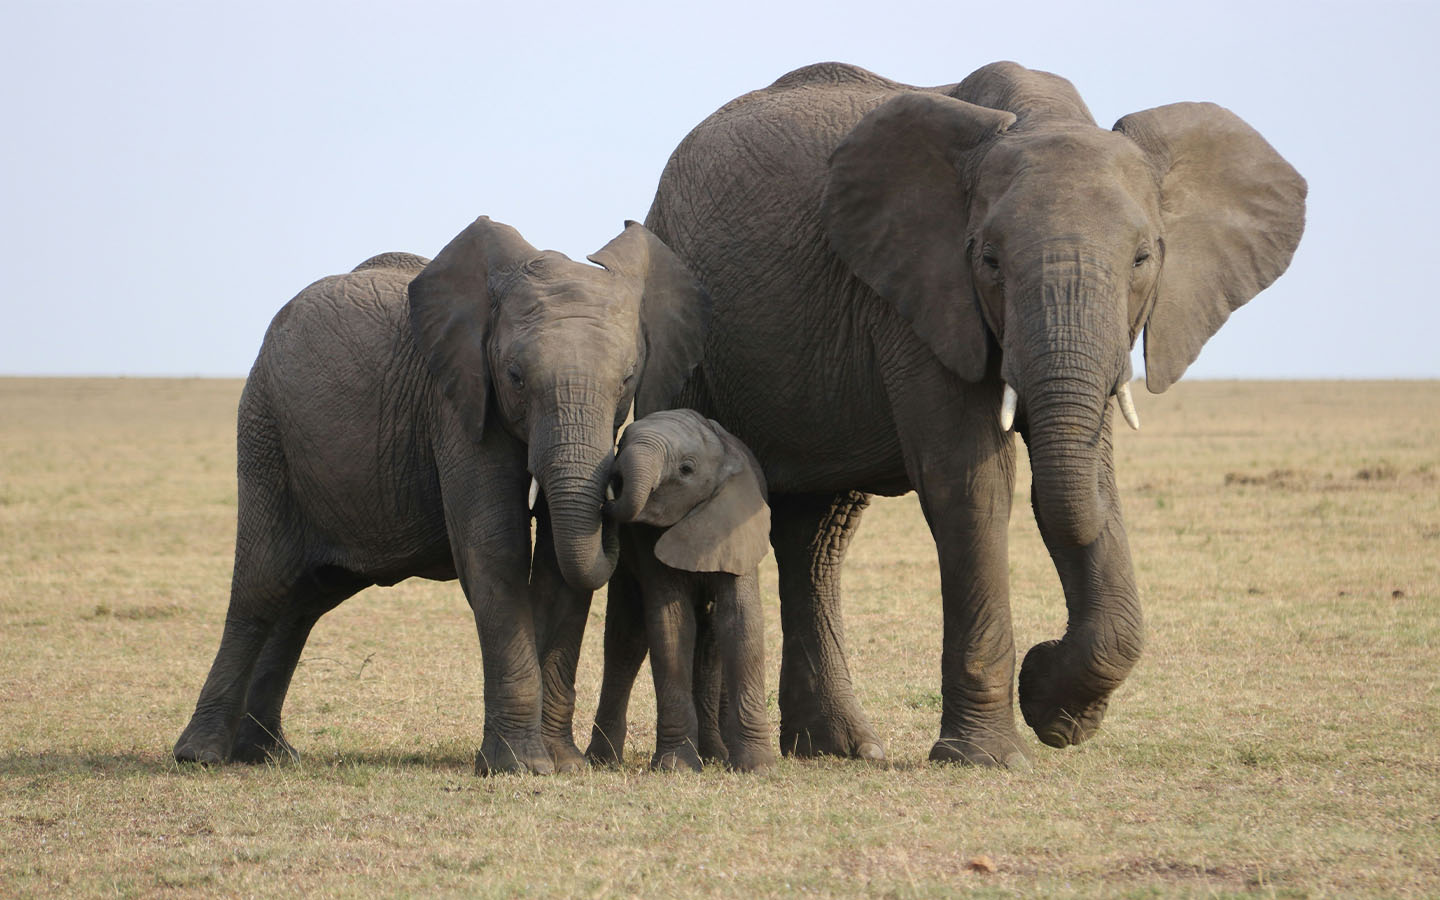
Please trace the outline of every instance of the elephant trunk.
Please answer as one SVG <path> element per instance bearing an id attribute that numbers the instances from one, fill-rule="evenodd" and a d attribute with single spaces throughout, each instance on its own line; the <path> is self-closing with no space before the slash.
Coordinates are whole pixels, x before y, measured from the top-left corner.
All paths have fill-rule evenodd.
<path id="1" fill-rule="evenodd" d="M 1036 283 L 1021 286 L 1021 301 L 1009 308 L 1014 315 L 1007 324 L 1004 378 L 1018 392 L 1033 475 L 1033 498 L 1040 525 L 1050 538 L 1068 546 L 1087 546 L 1098 537 L 1107 517 L 1100 493 L 1100 477 L 1106 465 L 1103 435 L 1109 398 L 1118 383 L 1129 374 L 1127 331 L 1107 273 L 1098 266 L 1047 254 Z"/>
<path id="2" fill-rule="evenodd" d="M 1025 657 L 1019 680 L 1022 713 L 1044 743 L 1059 747 L 1083 741 L 1100 725 L 1109 695 L 1134 665 L 1143 642 L 1143 626 L 1114 482 L 1110 398 L 1129 378 L 1129 339 L 1124 290 L 1114 290 L 1106 269 L 1070 254 L 1066 259 L 1047 254 L 1043 278 L 1022 295 L 1030 314 L 1018 322 L 1008 319 L 1003 377 L 1015 387 L 1032 469 L 1032 503 L 1044 541 L 1056 565 L 1066 597 L 1068 621 L 1064 638 L 1035 645 Z"/>
<path id="3" fill-rule="evenodd" d="M 657 441 L 647 437 L 628 441 L 617 458 L 615 468 L 610 480 L 611 514 L 617 522 L 632 523 L 641 515 L 652 492 L 661 479 L 666 456 L 664 447 Z"/>
<path id="4" fill-rule="evenodd" d="M 1106 396 L 1102 389 L 1070 379 L 1043 382 L 1026 392 L 1028 443 L 1032 472 L 1033 498 L 1039 524 L 1046 533 L 1067 546 L 1084 546 L 1094 542 L 1104 523 L 1099 493 L 1100 441 Z"/>
<path id="5" fill-rule="evenodd" d="M 605 488 L 613 461 L 613 413 L 599 404 L 582 405 L 560 402 L 554 413 L 538 418 L 532 430 L 530 444 L 530 469 L 543 490 L 549 513 L 557 562 L 563 579 L 574 588 L 585 591 L 595 591 L 609 580 L 618 559 L 618 537 L 613 525 L 602 516 Z M 557 393 L 574 393 L 562 388 Z"/>

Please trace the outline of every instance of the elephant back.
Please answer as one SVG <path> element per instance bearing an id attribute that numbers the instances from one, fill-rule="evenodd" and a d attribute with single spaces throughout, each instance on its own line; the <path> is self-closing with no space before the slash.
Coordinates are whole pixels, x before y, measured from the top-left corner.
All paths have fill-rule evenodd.
<path id="1" fill-rule="evenodd" d="M 353 269 L 352 273 L 373 269 L 389 269 L 404 273 L 416 274 L 429 264 L 430 260 L 412 253 L 395 251 L 375 255 L 362 262 Z"/>

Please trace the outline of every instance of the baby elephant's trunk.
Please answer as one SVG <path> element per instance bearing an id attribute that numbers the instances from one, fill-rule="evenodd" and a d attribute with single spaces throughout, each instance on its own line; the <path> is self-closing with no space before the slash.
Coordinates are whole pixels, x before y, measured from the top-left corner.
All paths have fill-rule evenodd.
<path id="1" fill-rule="evenodd" d="M 607 493 L 610 503 L 610 513 L 616 521 L 623 523 L 635 522 L 645 507 L 664 470 L 665 451 L 662 445 L 653 440 L 643 438 L 631 441 L 624 440 L 609 482 Z"/>

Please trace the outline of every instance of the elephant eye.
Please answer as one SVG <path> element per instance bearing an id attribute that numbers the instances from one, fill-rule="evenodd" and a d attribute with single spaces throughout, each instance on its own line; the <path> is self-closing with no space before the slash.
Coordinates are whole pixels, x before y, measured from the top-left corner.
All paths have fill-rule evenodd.
<path id="1" fill-rule="evenodd" d="M 507 376 L 513 386 L 517 389 L 523 389 L 525 383 L 523 373 L 517 363 L 511 363 L 507 368 Z"/>
<path id="2" fill-rule="evenodd" d="M 987 245 L 982 249 L 981 258 L 983 263 L 988 267 L 994 270 L 998 270 L 1000 265 L 998 257 L 993 249 Z"/>
<path id="3" fill-rule="evenodd" d="M 1150 251 L 1146 248 L 1141 248 L 1137 253 L 1134 259 L 1133 266 L 1135 268 L 1141 267 L 1151 256 Z"/>
<path id="4" fill-rule="evenodd" d="M 688 477 L 694 474 L 695 470 L 694 464 L 688 459 L 681 462 L 679 466 L 679 471 L 682 476 Z"/>

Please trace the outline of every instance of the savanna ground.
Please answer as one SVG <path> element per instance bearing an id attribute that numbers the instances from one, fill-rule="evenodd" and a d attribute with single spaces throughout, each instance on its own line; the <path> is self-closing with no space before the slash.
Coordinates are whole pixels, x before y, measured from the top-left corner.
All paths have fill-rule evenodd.
<path id="1" fill-rule="evenodd" d="M 858 692 L 889 750 L 889 764 L 784 760 L 771 775 L 658 776 L 645 770 L 653 735 L 653 694 L 642 674 L 624 768 L 572 776 L 476 778 L 471 771 L 482 715 L 479 645 L 458 585 L 415 582 L 364 592 L 323 619 L 312 635 L 287 704 L 287 731 L 305 760 L 285 766 L 180 768 L 169 759 L 217 645 L 226 603 L 235 505 L 233 419 L 239 381 L 0 379 L 0 895 L 456 894 L 482 896 L 1152 896 L 1438 896 L 1440 885 L 1440 383 L 1184 383 L 1160 399 L 1139 395 L 1144 431 L 1117 434 L 1119 475 L 1148 626 L 1148 648 L 1095 741 L 1061 752 L 1032 743 L 1036 767 L 1025 774 L 932 766 L 924 760 L 938 729 L 940 610 L 934 553 L 913 497 L 874 502 L 846 567 L 846 623 Z M 1022 472 L 1011 533 L 1012 598 L 1020 650 L 1063 631 L 1065 604 L 1028 510 L 1028 476 Z M 597 695 L 604 602 L 597 594 L 580 674 L 577 736 L 583 746 Z M 772 697 L 779 644 L 773 561 L 765 564 Z"/>

